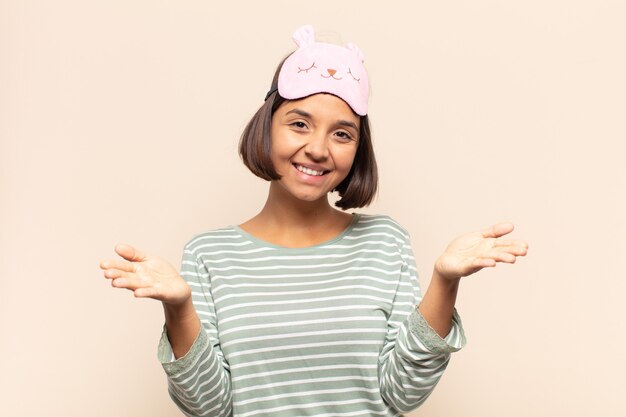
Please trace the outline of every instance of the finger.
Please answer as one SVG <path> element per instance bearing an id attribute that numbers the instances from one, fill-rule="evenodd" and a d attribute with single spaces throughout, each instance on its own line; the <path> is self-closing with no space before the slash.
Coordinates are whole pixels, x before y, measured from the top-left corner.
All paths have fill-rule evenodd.
<path id="1" fill-rule="evenodd" d="M 504 251 L 496 250 L 498 251 L 490 251 L 489 255 L 487 256 L 489 257 L 497 262 L 515 263 L 516 257 L 515 255 Z"/>
<path id="2" fill-rule="evenodd" d="M 527 251 L 529 246 L 527 242 L 522 240 L 516 240 L 510 242 L 509 245 L 502 245 L 504 246 L 508 246 L 515 247 L 523 249 Z"/>
<path id="3" fill-rule="evenodd" d="M 138 298 L 155 298 L 158 296 L 158 292 L 155 288 L 151 287 L 145 287 L 141 288 L 137 288 L 134 292 L 134 296 Z"/>
<path id="4" fill-rule="evenodd" d="M 134 291 L 145 286 L 143 282 L 139 280 L 127 277 L 121 277 L 112 280 L 111 285 L 117 288 L 122 288 Z"/>
<path id="5" fill-rule="evenodd" d="M 512 254 L 516 256 L 525 256 L 527 253 L 527 248 L 522 246 L 512 245 L 510 246 L 506 246 L 498 247 L 499 250 Z"/>
<path id="6" fill-rule="evenodd" d="M 112 268 L 113 269 L 105 269 L 104 274 L 105 278 L 111 279 L 124 278 L 131 278 L 131 274 L 125 271 L 120 270 Z"/>
<path id="7" fill-rule="evenodd" d="M 506 248 L 507 253 L 511 253 L 516 256 L 525 256 L 528 252 L 528 248 L 526 248 L 522 246 L 512 246 L 508 248 Z"/>
<path id="8" fill-rule="evenodd" d="M 528 245 L 526 241 L 520 240 L 505 239 L 501 237 L 496 239 L 494 247 L 495 246 L 515 246 L 526 247 L 527 249 Z"/>
<path id="9" fill-rule="evenodd" d="M 119 260 L 107 260 L 101 261 L 100 266 L 101 269 L 112 269 L 112 268 L 128 272 L 136 272 L 135 264 L 124 260 Z"/>
<path id="10" fill-rule="evenodd" d="M 130 289 L 128 285 L 129 285 L 128 279 L 120 277 L 121 278 L 118 278 L 112 279 L 111 284 L 111 286 L 117 288 L 121 288 Z"/>
<path id="11" fill-rule="evenodd" d="M 119 254 L 122 257 L 129 261 L 141 262 L 145 260 L 147 256 L 146 254 L 131 246 L 126 244 L 119 244 L 115 246 L 115 252 Z"/>
<path id="12" fill-rule="evenodd" d="M 513 231 L 515 226 L 509 222 L 501 222 L 497 223 L 490 227 L 485 229 L 481 231 L 482 236 L 486 238 L 497 238 Z"/>

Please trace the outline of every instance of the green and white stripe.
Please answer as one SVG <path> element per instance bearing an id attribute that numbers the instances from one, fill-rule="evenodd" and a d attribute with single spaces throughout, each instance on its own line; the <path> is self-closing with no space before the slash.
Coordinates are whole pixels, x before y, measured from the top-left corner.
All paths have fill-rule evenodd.
<path id="1" fill-rule="evenodd" d="M 429 327 L 416 309 L 421 297 L 415 264 L 408 233 L 389 216 L 355 214 L 352 223 L 342 234 L 327 242 L 307 248 L 285 248 L 260 241 L 235 225 L 196 236 L 185 246 L 181 273 L 191 287 L 193 300 L 203 328 L 187 355 L 174 361 L 165 330 L 159 346 L 159 356 L 168 377 L 170 395 L 184 413 L 191 416 L 333 416 L 398 416 L 419 406 L 430 394 L 447 366 L 451 352 L 461 349 L 465 342 L 460 319 L 455 312 L 451 333 L 443 340 Z"/>

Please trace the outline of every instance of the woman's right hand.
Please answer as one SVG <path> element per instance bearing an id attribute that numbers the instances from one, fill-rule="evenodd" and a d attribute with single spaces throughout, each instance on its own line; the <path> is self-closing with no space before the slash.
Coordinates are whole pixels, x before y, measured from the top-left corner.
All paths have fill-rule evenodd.
<path id="1" fill-rule="evenodd" d="M 135 297 L 146 298 L 151 298 L 162 301 L 165 305 L 178 306 L 189 300 L 191 296 L 191 289 L 174 267 L 161 258 L 142 252 L 129 245 L 123 244 L 117 244 L 114 251 L 124 259 L 105 260 L 100 263 L 100 268 L 104 270 L 104 277 L 111 280 L 111 286 L 118 288 L 124 288 L 134 292 Z"/>

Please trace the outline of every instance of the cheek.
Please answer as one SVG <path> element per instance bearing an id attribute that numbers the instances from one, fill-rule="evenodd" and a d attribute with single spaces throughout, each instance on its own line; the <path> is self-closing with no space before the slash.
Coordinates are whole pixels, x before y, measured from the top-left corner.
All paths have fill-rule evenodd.
<path id="1" fill-rule="evenodd" d="M 290 142 L 289 138 L 283 135 L 281 136 L 272 136 L 271 145 L 271 158 L 274 160 L 279 160 L 288 156 L 290 153 L 293 147 Z"/>
<path id="2" fill-rule="evenodd" d="M 356 147 L 349 149 L 343 149 L 335 154 L 336 156 L 335 162 L 340 168 L 348 170 L 350 169 L 354 161 L 356 154 Z"/>
<path id="3" fill-rule="evenodd" d="M 290 166 L 290 162 L 289 162 L 293 155 L 294 148 L 285 137 L 278 136 L 272 136 L 270 158 L 274 167 L 276 171 L 279 175 L 285 175 L 288 171 Z"/>
<path id="4" fill-rule="evenodd" d="M 270 153 L 270 158 L 275 169 L 280 175 L 284 175 L 284 170 L 285 158 L 281 151 L 280 146 L 276 147 L 272 146 L 271 155 Z"/>

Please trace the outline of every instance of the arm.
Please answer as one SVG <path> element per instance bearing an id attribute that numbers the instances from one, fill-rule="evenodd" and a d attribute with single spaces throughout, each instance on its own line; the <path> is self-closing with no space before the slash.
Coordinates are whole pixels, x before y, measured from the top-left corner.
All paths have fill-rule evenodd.
<path id="1" fill-rule="evenodd" d="M 417 272 L 408 234 L 402 240 L 401 253 L 403 264 L 388 323 L 387 337 L 379 361 L 379 374 L 381 393 L 385 402 L 401 413 L 406 413 L 416 408 L 424 402 L 432 392 L 446 369 L 452 352 L 459 350 L 465 343 L 465 338 L 459 317 L 453 309 L 447 324 L 451 326 L 444 339 L 433 330 L 417 308 L 423 302 Z"/>
<path id="2" fill-rule="evenodd" d="M 166 309 L 166 325 L 159 346 L 159 358 L 167 375 L 170 395 L 179 408 L 189 416 L 226 416 L 232 414 L 232 395 L 229 366 L 223 355 L 218 337 L 217 324 L 209 274 L 203 263 L 197 257 L 192 242 L 184 248 L 181 270 L 181 274 L 191 290 L 190 301 L 183 308 L 188 308 L 188 315 L 168 317 L 171 312 Z M 175 319 L 176 325 L 171 328 L 168 319 Z M 193 335 L 191 346 L 186 350 L 190 335 Z M 182 356 L 178 356 L 177 348 L 187 352 Z M 185 330 L 199 326 L 195 333 Z M 177 359 L 172 361 L 172 354 Z"/>
<path id="3" fill-rule="evenodd" d="M 105 277 L 112 279 L 112 286 L 132 290 L 135 296 L 152 298 L 162 301 L 165 314 L 165 326 L 159 345 L 158 356 L 168 377 L 168 388 L 171 398 L 187 416 L 222 416 L 231 414 L 232 402 L 228 365 L 224 359 L 217 338 L 217 329 L 210 288 L 209 274 L 187 245 L 185 249 L 180 274 L 168 263 L 157 257 L 143 253 L 127 245 L 118 245 L 115 250 L 124 260 L 103 261 L 100 267 L 105 270 Z"/>
<path id="4" fill-rule="evenodd" d="M 200 331 L 200 322 L 192 301 L 190 297 L 181 304 L 173 306 L 163 303 L 165 319 L 165 326 L 167 330 L 168 339 L 171 345 L 174 356 L 177 360 L 187 354 Z"/>
<path id="5" fill-rule="evenodd" d="M 451 353 L 460 349 L 466 343 L 460 319 L 454 309 L 460 278 L 476 272 L 484 267 L 493 267 L 498 262 L 514 262 L 516 256 L 525 256 L 528 245 L 523 241 L 507 241 L 500 238 L 513 230 L 513 224 L 501 223 L 480 232 L 469 233 L 454 240 L 435 264 L 432 280 L 422 300 L 413 256 L 408 235 L 404 236 L 401 251 L 404 262 L 400 282 L 394 303 L 387 339 L 381 355 L 381 391 L 386 402 L 401 412 L 407 412 L 421 405 L 433 390 L 447 366 Z M 412 303 L 408 303 L 407 286 L 415 291 Z M 407 311 L 404 305 L 419 306 Z"/>
<path id="6" fill-rule="evenodd" d="M 427 290 L 419 305 L 419 311 L 431 328 L 435 330 L 440 337 L 445 337 L 451 329 L 453 312 L 459 285 L 459 280 L 450 280 L 443 278 L 441 274 L 435 268 L 431 280 Z"/>

